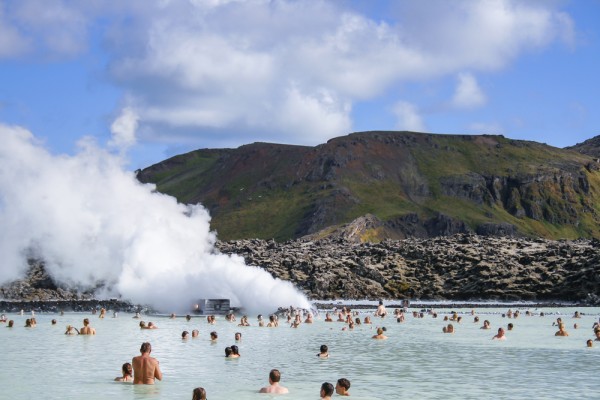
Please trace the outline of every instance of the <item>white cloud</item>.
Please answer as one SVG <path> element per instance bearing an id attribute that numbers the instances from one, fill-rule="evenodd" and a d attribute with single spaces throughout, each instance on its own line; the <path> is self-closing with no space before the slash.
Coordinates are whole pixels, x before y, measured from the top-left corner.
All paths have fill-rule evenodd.
<path id="1" fill-rule="evenodd" d="M 71 2 L 56 0 L 53 7 L 43 7 L 43 0 L 23 0 L 5 8 L 12 24 L 0 24 L 0 55 L 18 56 L 14 49 L 30 40 L 39 51 L 54 52 L 57 57 L 78 54 L 88 48 L 92 26 L 99 35 L 109 61 L 108 77 L 122 89 L 139 116 L 138 140 L 168 143 L 185 138 L 190 142 L 203 143 L 209 134 L 212 143 L 217 134 L 230 144 L 235 136 L 240 144 L 256 139 L 256 133 L 281 141 L 315 145 L 352 128 L 352 108 L 357 102 L 376 99 L 402 83 L 456 75 L 462 71 L 480 72 L 501 69 L 525 52 L 541 48 L 555 41 L 572 43 L 574 27 L 569 15 L 557 10 L 555 2 L 443 0 L 391 2 L 392 12 L 384 22 L 353 10 L 351 2 L 242 0 L 121 2 L 116 0 L 98 2 Z M 461 74 L 454 102 L 455 107 L 471 108 L 485 104 L 485 97 L 472 74 Z M 400 112 L 409 125 L 422 126 L 421 118 L 409 118 L 409 108 Z M 100 16 L 111 23 L 95 23 Z M 0 13 L 0 22 L 10 20 Z"/>
<path id="2" fill-rule="evenodd" d="M 425 127 L 422 118 L 416 106 L 408 102 L 400 101 L 393 106 L 392 112 L 397 118 L 396 128 L 400 130 L 404 130 L 420 132 L 425 132 Z"/>
<path id="3" fill-rule="evenodd" d="M 464 109 L 470 109 L 479 107 L 485 104 L 487 99 L 485 95 L 479 86 L 475 77 L 469 73 L 460 73 L 458 76 L 457 86 L 451 103 L 453 107 Z"/>

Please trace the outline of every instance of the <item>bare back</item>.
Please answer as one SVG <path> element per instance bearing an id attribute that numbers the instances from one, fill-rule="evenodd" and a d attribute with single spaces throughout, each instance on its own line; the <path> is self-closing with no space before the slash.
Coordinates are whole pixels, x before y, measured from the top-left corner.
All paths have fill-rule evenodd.
<path id="1" fill-rule="evenodd" d="M 281 385 L 280 387 L 278 383 L 274 383 L 276 384 L 271 384 L 270 386 L 264 387 L 260 389 L 259 393 L 285 394 L 290 392 L 289 391 L 289 390 Z"/>
<path id="2" fill-rule="evenodd" d="M 143 354 L 132 359 L 132 365 L 134 372 L 134 384 L 154 384 L 155 379 L 162 380 L 162 373 L 160 370 L 159 363 L 154 357 L 150 357 L 148 353 Z"/>

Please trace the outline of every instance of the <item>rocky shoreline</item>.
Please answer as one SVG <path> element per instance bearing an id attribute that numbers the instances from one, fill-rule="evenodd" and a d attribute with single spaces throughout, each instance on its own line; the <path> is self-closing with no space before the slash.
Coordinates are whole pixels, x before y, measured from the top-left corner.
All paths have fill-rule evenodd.
<path id="1" fill-rule="evenodd" d="M 491 301 L 514 302 L 520 301 L 547 302 L 572 302 L 577 304 L 600 305 L 600 242 L 596 239 L 568 241 L 558 241 L 509 237 L 488 237 L 464 234 L 428 239 L 387 240 L 379 243 L 354 243 L 343 239 L 301 240 L 279 243 L 274 241 L 250 240 L 219 242 L 216 246 L 224 253 L 242 255 L 249 265 L 259 266 L 278 278 L 291 281 L 312 299 L 328 300 L 339 299 L 405 299 L 470 301 L 477 303 Z"/>
<path id="2" fill-rule="evenodd" d="M 242 240 L 217 243 L 217 249 L 226 254 L 237 254 L 243 257 L 247 264 L 260 267 L 275 277 L 290 281 L 312 300 L 317 300 L 324 304 L 332 304 L 341 299 L 359 299 L 372 300 L 385 299 L 426 301 L 438 308 L 449 307 L 459 303 L 475 305 L 479 308 L 494 300 L 507 304 L 525 301 L 542 306 L 560 306 L 566 304 L 600 306 L 600 241 L 596 239 L 584 239 L 572 241 L 558 241 L 509 237 L 488 237 L 464 234 L 429 239 L 388 240 L 378 243 L 356 243 L 341 238 L 316 240 L 302 239 L 280 243 L 270 240 Z M 96 299 L 92 290 L 83 293 L 59 286 L 45 273 L 42 262 L 32 261 L 28 277 L 0 287 L 0 310 L 11 312 L 23 309 L 84 311 L 103 306 L 108 309 L 134 312 L 141 307 L 124 301 Z"/>

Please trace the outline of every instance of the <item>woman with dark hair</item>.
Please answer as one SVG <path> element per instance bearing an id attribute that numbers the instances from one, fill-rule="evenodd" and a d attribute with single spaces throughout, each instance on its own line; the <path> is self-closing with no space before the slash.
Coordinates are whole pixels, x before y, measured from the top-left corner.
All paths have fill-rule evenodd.
<path id="1" fill-rule="evenodd" d="M 129 363 L 124 363 L 122 366 L 122 375 L 121 377 L 117 377 L 113 380 L 120 382 L 129 382 L 133 381 L 133 372 L 132 365 Z"/>
<path id="2" fill-rule="evenodd" d="M 193 390 L 193 396 L 192 400 L 205 400 L 207 399 L 206 395 L 206 391 L 205 389 L 201 387 L 198 387 Z"/>

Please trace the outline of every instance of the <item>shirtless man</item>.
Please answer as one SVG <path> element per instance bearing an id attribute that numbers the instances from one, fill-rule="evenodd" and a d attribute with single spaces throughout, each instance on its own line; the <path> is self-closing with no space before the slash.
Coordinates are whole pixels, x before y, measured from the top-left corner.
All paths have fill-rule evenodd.
<path id="1" fill-rule="evenodd" d="M 377 334 L 371 337 L 374 339 L 383 340 L 389 338 L 383 334 L 384 332 L 383 328 L 378 328 L 377 330 Z"/>
<path id="2" fill-rule="evenodd" d="M 493 336 L 492 340 L 505 340 L 506 338 L 504 329 L 500 327 L 499 329 L 498 327 L 498 331 L 497 335 Z"/>
<path id="3" fill-rule="evenodd" d="M 280 372 L 276 369 L 271 369 L 269 376 L 269 382 L 270 386 L 264 387 L 259 390 L 259 393 L 283 394 L 290 393 L 288 389 L 284 387 L 279 385 L 280 377 L 281 377 Z"/>
<path id="4" fill-rule="evenodd" d="M 134 374 L 134 379 L 133 384 L 154 384 L 155 379 L 162 380 L 162 373 L 160 369 L 158 360 L 150 356 L 151 350 L 151 344 L 148 342 L 143 342 L 140 349 L 141 355 L 133 358 L 132 363 Z"/>
<path id="5" fill-rule="evenodd" d="M 375 316 L 378 316 L 382 318 L 386 316 L 387 315 L 387 311 L 384 305 L 383 306 L 383 301 L 380 300 L 376 311 Z"/>
<path id="6" fill-rule="evenodd" d="M 86 317 L 83 321 L 84 326 L 79 330 L 79 334 L 84 335 L 94 335 L 96 334 L 96 330 L 90 326 L 89 325 L 89 319 L 87 318 Z"/>

